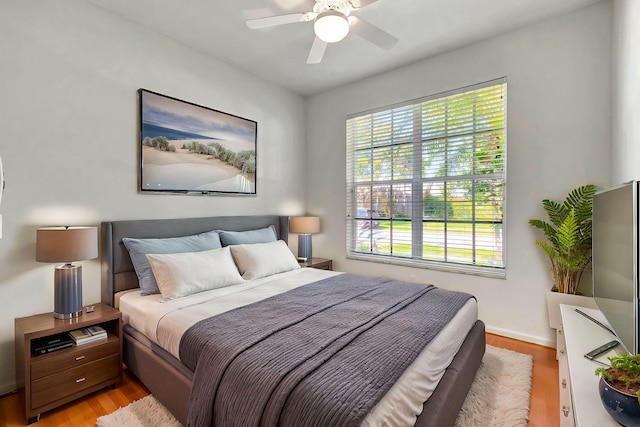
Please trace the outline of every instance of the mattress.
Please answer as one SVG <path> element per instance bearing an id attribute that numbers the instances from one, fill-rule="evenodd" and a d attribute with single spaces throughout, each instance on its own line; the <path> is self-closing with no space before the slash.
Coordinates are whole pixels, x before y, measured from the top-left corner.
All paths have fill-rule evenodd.
<path id="1" fill-rule="evenodd" d="M 277 294 L 341 273 L 316 269 L 304 268 L 251 281 L 238 285 L 212 290 L 165 302 L 160 302 L 160 295 L 141 296 L 139 291 L 128 292 L 119 296 L 119 307 L 123 314 L 123 321 L 143 334 L 167 352 L 178 358 L 180 338 L 187 329 L 200 320 L 242 306 L 253 303 Z M 363 426 L 413 425 L 422 408 L 422 404 L 430 396 L 473 325 L 477 319 L 477 304 L 475 299 L 470 299 L 441 332 L 425 349 L 365 419 Z"/>

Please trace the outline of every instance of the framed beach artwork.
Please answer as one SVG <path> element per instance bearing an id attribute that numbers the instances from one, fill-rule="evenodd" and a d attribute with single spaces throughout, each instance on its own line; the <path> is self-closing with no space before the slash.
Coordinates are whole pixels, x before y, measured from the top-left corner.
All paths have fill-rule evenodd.
<path id="1" fill-rule="evenodd" d="M 256 160 L 257 122 L 143 89 L 139 89 L 140 117 L 140 192 L 165 192 L 195 194 L 229 194 L 256 195 Z"/>

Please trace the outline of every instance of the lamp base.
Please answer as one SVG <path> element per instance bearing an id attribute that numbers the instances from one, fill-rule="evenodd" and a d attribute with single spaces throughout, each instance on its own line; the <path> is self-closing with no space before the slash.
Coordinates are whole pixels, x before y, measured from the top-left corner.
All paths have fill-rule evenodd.
<path id="1" fill-rule="evenodd" d="M 82 315 L 83 308 L 82 303 L 82 266 L 77 266 L 70 264 L 66 264 L 55 268 L 54 279 L 54 317 L 58 319 L 69 319 L 76 318 Z"/>
<path id="2" fill-rule="evenodd" d="M 312 234 L 299 234 L 298 239 L 298 257 L 302 258 L 306 258 L 308 259 L 312 258 Z"/>

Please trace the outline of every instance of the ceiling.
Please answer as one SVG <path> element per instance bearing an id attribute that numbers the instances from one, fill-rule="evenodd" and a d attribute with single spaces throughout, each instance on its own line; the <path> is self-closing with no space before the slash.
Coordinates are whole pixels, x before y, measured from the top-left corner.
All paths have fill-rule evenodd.
<path id="1" fill-rule="evenodd" d="M 395 36 L 399 41 L 391 50 L 386 51 L 352 33 L 340 42 L 329 45 L 321 63 L 312 66 L 305 63 L 314 38 L 312 22 L 302 22 L 261 29 L 251 30 L 244 24 L 246 19 L 280 14 L 310 11 L 314 4 L 313 0 L 158 0 L 87 0 L 130 21 L 155 31 L 213 57 L 301 95 L 308 96 L 408 64 L 537 22 L 597 3 L 602 0 L 380 0 L 357 11 L 357 16 Z"/>

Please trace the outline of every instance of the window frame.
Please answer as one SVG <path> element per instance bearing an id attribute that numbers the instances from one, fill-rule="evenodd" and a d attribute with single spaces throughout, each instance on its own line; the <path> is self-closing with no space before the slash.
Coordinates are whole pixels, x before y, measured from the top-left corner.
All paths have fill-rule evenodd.
<path id="1" fill-rule="evenodd" d="M 504 77 L 428 96 L 349 115 L 346 119 L 346 190 L 346 259 L 370 261 L 468 274 L 499 278 L 506 278 L 507 261 L 506 255 L 507 195 L 507 78 Z M 502 110 L 504 121 L 501 129 L 502 171 L 492 174 L 480 174 L 474 169 L 472 174 L 464 175 L 443 175 L 429 178 L 425 176 L 422 161 L 423 143 L 430 139 L 424 137 L 425 128 L 417 117 L 425 103 L 487 88 L 502 85 Z M 441 222 L 446 226 L 457 221 L 446 219 L 446 212 L 444 220 L 432 221 L 424 218 L 424 183 L 430 181 L 444 184 L 453 181 L 470 181 L 473 187 L 478 179 L 485 181 L 492 179 L 498 180 L 502 189 L 501 212 L 501 237 L 501 266 L 476 264 L 475 225 L 488 221 L 476 219 L 475 214 L 479 207 L 473 203 L 472 220 L 462 221 L 472 225 L 472 262 L 464 263 L 447 260 L 439 261 L 422 258 L 424 224 L 431 222 Z M 351 138 L 349 120 L 379 113 L 390 114 L 404 108 L 413 109 L 413 127 L 411 141 L 413 149 L 411 162 L 420 162 L 420 166 L 413 166 L 413 176 L 403 179 L 394 179 L 393 175 L 385 179 L 371 180 L 364 184 L 356 180 L 356 137 Z M 410 220 L 411 224 L 411 256 L 356 251 L 359 215 L 358 200 L 356 189 L 369 184 L 372 196 L 375 185 L 387 185 L 389 194 L 393 194 L 393 187 L 404 183 L 411 185 L 412 204 Z M 470 134 L 474 141 L 481 134 L 475 130 L 476 121 L 474 121 L 474 131 Z M 384 221 L 398 221 L 391 213 Z M 371 149 L 372 156 L 376 147 L 372 136 Z M 447 134 L 443 139 L 450 143 L 451 136 Z M 396 134 L 392 130 L 389 138 L 395 138 Z M 396 143 L 387 143 L 387 147 L 395 147 Z M 394 235 L 390 230 L 390 243 Z M 397 144 L 408 145 L 406 141 Z M 377 221 L 370 217 L 368 221 Z M 393 210 L 389 204 L 388 211 Z M 444 250 L 452 245 L 447 244 Z M 476 192 L 472 190 L 473 198 Z M 429 146 L 427 151 L 434 146 Z"/>

